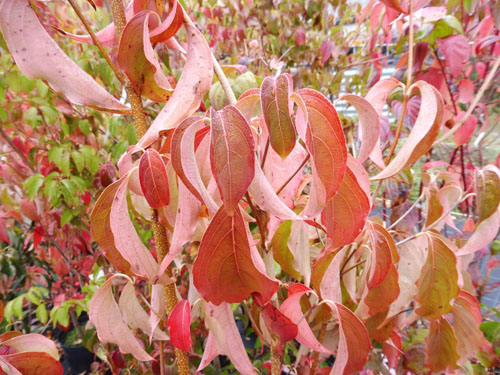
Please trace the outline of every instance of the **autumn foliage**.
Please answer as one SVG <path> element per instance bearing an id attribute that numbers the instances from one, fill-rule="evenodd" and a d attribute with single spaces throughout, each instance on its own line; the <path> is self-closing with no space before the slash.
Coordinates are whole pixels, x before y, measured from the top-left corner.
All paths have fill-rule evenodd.
<path id="1" fill-rule="evenodd" d="M 2 101 L 2 138 L 15 154 L 10 165 L 1 164 L 0 173 L 8 189 L 25 195 L 18 201 L 1 196 L 0 241 L 12 242 L 6 227 L 19 222 L 17 234 L 25 236 L 23 251 L 43 255 L 52 295 L 63 295 L 58 301 L 35 304 L 52 308 L 50 320 L 37 310 L 38 323 L 60 323 L 87 311 L 90 321 L 82 338 L 101 360 L 94 373 L 201 373 L 282 374 L 484 373 L 498 365 L 500 327 L 485 325 L 498 310 L 485 308 L 479 302 L 489 281 L 473 270 L 481 259 L 487 259 L 487 278 L 498 264 L 496 239 L 500 226 L 500 176 L 498 150 L 483 150 L 483 140 L 498 133 L 499 6 L 487 1 L 370 1 L 365 7 L 336 4 L 337 16 L 322 1 L 276 3 L 277 10 L 265 1 L 235 1 L 226 9 L 220 4 L 193 6 L 177 0 L 133 0 L 124 6 L 121 0 L 68 2 L 78 33 L 71 33 L 59 10 L 38 0 L 0 0 L 0 30 L 13 62 L 29 79 L 45 81 L 57 106 L 54 130 L 31 124 L 13 95 Z M 62 372 L 55 343 L 38 334 L 3 333 L 0 337 L 0 374 L 38 375 L 36 364 L 57 375 Z M 105 73 L 91 73 L 71 49 L 88 54 L 103 64 Z M 380 46 L 394 50 L 394 76 L 383 78 L 385 58 Z M 8 302 L 9 324 L 22 308 L 36 303 L 23 293 L 17 305 Z M 337 17 L 355 24 L 358 31 L 344 40 L 342 27 L 331 22 Z M 95 13 L 115 21 L 100 30 L 87 18 Z M 358 75 L 336 81 L 356 66 Z M 8 176 L 20 165 L 19 178 Z M 78 239 L 83 244 L 76 251 L 71 244 Z M 124 144 L 126 124 L 132 124 Z M 262 26 L 260 38 L 253 32 Z"/>

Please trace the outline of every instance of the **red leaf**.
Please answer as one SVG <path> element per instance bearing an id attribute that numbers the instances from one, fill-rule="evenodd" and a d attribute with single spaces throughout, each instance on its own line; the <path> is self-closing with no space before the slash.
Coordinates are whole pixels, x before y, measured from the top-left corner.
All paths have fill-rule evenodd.
<path id="1" fill-rule="evenodd" d="M 300 46 L 304 44 L 306 40 L 306 38 L 305 29 L 301 27 L 295 31 L 295 42 L 297 46 Z"/>
<path id="2" fill-rule="evenodd" d="M 363 167 L 354 158 L 348 158 L 348 164 L 353 164 L 357 163 L 356 169 L 352 169 L 348 166 L 342 183 L 337 193 L 327 204 L 321 215 L 321 220 L 327 231 L 328 237 L 332 239 L 332 247 L 337 248 L 352 243 L 363 229 L 365 225 L 371 206 L 369 191 L 369 179 L 367 174 Z M 368 194 L 360 185 L 368 186 Z M 354 170 L 361 171 L 362 174 L 355 174 Z"/>
<path id="3" fill-rule="evenodd" d="M 156 150 L 150 148 L 145 152 L 141 158 L 139 166 L 139 178 L 142 192 L 151 208 L 156 209 L 168 205 L 170 201 L 169 185 L 166 168 L 161 156 Z"/>
<path id="4" fill-rule="evenodd" d="M 347 156 L 347 152 L 345 139 L 341 124 L 337 113 L 334 107 L 323 95 L 316 91 L 309 89 L 302 89 L 297 92 L 302 98 L 307 108 L 307 125 L 306 144 L 313 161 L 313 179 L 318 180 L 322 189 L 320 196 L 320 202 L 324 204 L 335 195 L 343 180 L 346 168 Z"/>
<path id="5" fill-rule="evenodd" d="M 287 342 L 294 339 L 298 333 L 298 329 L 297 325 L 279 310 L 274 307 L 271 303 L 267 303 L 263 310 L 263 315 L 264 321 L 271 332 L 278 335 L 280 339 L 279 342 L 279 346 L 281 347 Z"/>
<path id="6" fill-rule="evenodd" d="M 330 41 L 323 41 L 320 48 L 321 56 L 321 65 L 324 65 L 332 56 L 336 46 L 334 42 Z"/>
<path id="7" fill-rule="evenodd" d="M 254 177 L 255 148 L 253 136 L 248 122 L 235 106 L 227 106 L 221 111 L 216 111 L 211 108 L 211 130 L 210 134 L 211 140 L 210 154 L 211 168 L 224 204 L 224 208 L 230 216 L 237 209 L 239 201 L 247 191 Z"/>
<path id="8" fill-rule="evenodd" d="M 312 292 L 313 291 L 302 284 L 293 284 L 289 289 L 289 294 L 287 299 L 280 305 L 280 311 L 294 322 L 297 322 L 298 327 L 297 338 L 296 336 L 297 341 L 315 351 L 326 353 L 331 353 L 331 351 L 323 346 L 316 338 L 307 321 L 307 319 L 303 319 L 304 314 L 301 309 L 300 299 L 307 293 Z"/>
<path id="9" fill-rule="evenodd" d="M 125 26 L 120 42 L 117 57 L 118 64 L 123 72 L 129 79 L 137 93 L 141 94 L 154 101 L 161 102 L 166 102 L 173 90 L 159 63 L 156 59 L 153 48 L 150 41 L 149 28 L 149 19 L 153 12 L 143 11 L 134 16 Z"/>
<path id="10" fill-rule="evenodd" d="M 335 303 L 329 302 L 328 304 L 333 310 L 337 317 L 339 324 L 339 343 L 337 351 L 335 363 L 331 374 L 336 375 L 349 375 L 357 371 L 362 370 L 368 358 L 371 347 L 369 336 L 367 329 L 355 314 L 346 307 L 339 303 Z"/>
<path id="11" fill-rule="evenodd" d="M 459 75 L 469 60 L 470 52 L 469 39 L 462 35 L 452 35 L 442 39 L 437 39 L 436 41 L 441 52 L 445 56 L 444 60 L 445 64 L 449 67 L 451 74 L 455 77 Z"/>
<path id="12" fill-rule="evenodd" d="M 293 84 L 291 76 L 287 74 L 283 74 L 275 78 L 271 77 L 265 78 L 261 86 L 261 103 L 263 116 L 268 129 L 270 144 L 273 149 L 284 159 L 288 156 L 295 146 L 297 136 L 294 125 L 290 116 L 289 99 L 289 94 L 292 90 Z"/>
<path id="13" fill-rule="evenodd" d="M 50 36 L 39 21 L 28 0 L 18 0 L 14 1 L 3 1 L 0 5 L 0 29 L 7 44 L 20 70 L 32 79 L 41 79 L 47 82 L 54 91 L 64 96 L 72 103 L 90 106 L 98 109 L 121 113 L 125 111 L 130 111 L 128 107 L 122 104 L 110 94 L 66 55 Z"/>
<path id="14" fill-rule="evenodd" d="M 180 300 L 170 314 L 168 320 L 168 328 L 172 344 L 177 348 L 187 352 L 191 349 L 192 343 L 190 331 L 191 316 L 189 300 Z"/>
<path id="15" fill-rule="evenodd" d="M 158 138 L 160 132 L 174 128 L 186 118 L 190 116 L 199 108 L 200 102 L 211 86 L 213 74 L 213 67 L 211 51 L 204 36 L 194 27 L 186 24 L 185 26 L 187 35 L 188 47 L 186 62 L 180 78 L 172 95 L 146 133 L 139 141 L 137 146 L 144 148 L 148 146 Z"/>
<path id="16" fill-rule="evenodd" d="M 470 115 L 456 132 L 454 135 L 454 139 L 456 147 L 463 145 L 469 142 L 473 135 L 476 128 L 477 123 L 477 119 L 474 115 Z M 465 112 L 460 111 L 456 118 L 457 123 L 464 117 Z"/>
<path id="17" fill-rule="evenodd" d="M 268 302 L 278 287 L 278 282 L 272 280 L 259 270 L 254 263 L 252 251 L 248 241 L 246 225 L 239 210 L 235 210 L 233 216 L 229 216 L 222 206 L 210 223 L 202 239 L 193 268 L 193 281 L 197 290 L 204 299 L 217 305 L 223 302 L 235 303 L 240 302 L 247 298 L 253 293 L 257 294 L 262 303 Z"/>
<path id="18" fill-rule="evenodd" d="M 49 354 L 36 352 L 26 352 L 22 353 L 18 353 L 9 355 L 1 356 L 0 361 L 6 361 L 20 372 L 16 373 L 8 373 L 14 375 L 20 374 L 23 375 L 37 375 L 42 374 L 63 375 L 63 369 L 59 361 L 50 356 Z"/>

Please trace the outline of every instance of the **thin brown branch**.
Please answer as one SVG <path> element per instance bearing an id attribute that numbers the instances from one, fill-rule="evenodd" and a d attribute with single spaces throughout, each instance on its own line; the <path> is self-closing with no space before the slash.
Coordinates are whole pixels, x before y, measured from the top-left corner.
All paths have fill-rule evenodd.
<path id="1" fill-rule="evenodd" d="M 277 195 L 285 188 L 296 175 L 297 173 L 301 171 L 307 162 L 310 158 L 310 154 L 308 154 L 303 161 L 299 167 L 294 172 L 276 192 Z"/>
<path id="2" fill-rule="evenodd" d="M 111 59 L 109 55 L 100 42 L 93 31 L 88 21 L 83 13 L 81 9 L 75 1 L 76 0 L 68 0 L 68 1 L 75 12 L 83 24 L 86 30 L 90 36 L 94 43 L 101 53 L 106 61 L 122 84 L 125 85 L 125 81 L 123 76 L 120 71 L 116 66 Z"/>

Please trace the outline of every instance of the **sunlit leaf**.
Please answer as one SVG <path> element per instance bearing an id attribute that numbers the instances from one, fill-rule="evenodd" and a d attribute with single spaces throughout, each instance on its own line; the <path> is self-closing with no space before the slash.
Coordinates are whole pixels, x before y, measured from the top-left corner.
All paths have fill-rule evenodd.
<path id="1" fill-rule="evenodd" d="M 141 158 L 139 166 L 139 178 L 141 186 L 141 189 L 150 206 L 155 209 L 168 205 L 170 201 L 169 185 L 166 168 L 161 156 L 156 150 L 150 148 L 145 152 Z"/>
<path id="2" fill-rule="evenodd" d="M 190 323 L 191 317 L 190 306 L 189 301 L 185 300 L 180 300 L 170 314 L 168 320 L 168 328 L 172 345 L 176 346 L 175 347 L 184 351 L 189 351 L 192 344 L 191 336 L 190 331 Z"/>

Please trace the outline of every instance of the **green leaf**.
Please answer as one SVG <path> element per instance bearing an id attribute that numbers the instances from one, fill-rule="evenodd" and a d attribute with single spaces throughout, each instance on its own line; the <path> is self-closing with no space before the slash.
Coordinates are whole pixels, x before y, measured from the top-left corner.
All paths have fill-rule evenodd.
<path id="1" fill-rule="evenodd" d="M 61 146 L 54 146 L 49 150 L 48 157 L 50 162 L 52 162 L 59 168 L 61 157 L 64 150 L 63 149 Z"/>
<path id="2" fill-rule="evenodd" d="M 22 314 L 23 301 L 24 301 L 25 294 L 22 294 L 14 299 L 13 301 L 12 299 L 12 311 L 15 317 L 22 319 L 23 315 Z"/>
<path id="3" fill-rule="evenodd" d="M 75 150 L 71 152 L 71 156 L 78 172 L 81 173 L 85 167 L 85 162 L 84 158 L 81 154 L 80 152 Z"/>
<path id="4" fill-rule="evenodd" d="M 37 88 L 39 95 L 40 96 L 45 98 L 48 94 L 49 93 L 49 89 L 47 85 L 42 81 L 41 80 L 37 80 L 35 83 L 36 88 Z"/>
<path id="5" fill-rule="evenodd" d="M 293 266 L 294 256 L 290 251 L 287 244 L 291 232 L 291 228 L 292 220 L 286 220 L 279 226 L 274 235 L 271 242 L 272 249 L 274 258 L 284 271 L 290 275 L 297 280 L 301 280 L 301 275 Z"/>
<path id="6" fill-rule="evenodd" d="M 135 128 L 136 127 L 132 124 L 128 125 L 127 134 L 128 143 L 131 144 L 136 144 L 138 140 Z"/>
<path id="7" fill-rule="evenodd" d="M 36 196 L 38 192 L 38 191 L 43 184 L 44 183 L 44 179 L 42 175 L 41 174 L 37 174 L 30 177 L 24 182 L 23 186 L 27 191 L 29 200 L 33 200 Z"/>
<path id="8" fill-rule="evenodd" d="M 0 106 L 0 119 L 4 121 L 8 120 L 7 119 L 7 115 L 6 111 L 2 108 Z M 1 92 L 0 94 L 1 96 Z"/>
<path id="9" fill-rule="evenodd" d="M 500 251 L 500 242 L 499 240 L 495 240 L 491 243 L 490 250 L 492 255 L 495 255 L 499 253 Z"/>
<path id="10" fill-rule="evenodd" d="M 40 109 L 44 117 L 50 125 L 51 124 L 55 124 L 59 117 L 59 113 L 55 110 L 52 108 L 48 106 L 40 106 Z"/>
<path id="11" fill-rule="evenodd" d="M 448 36 L 452 35 L 456 33 L 461 34 L 464 32 L 461 24 L 459 20 L 455 17 L 451 15 L 447 15 L 439 20 L 435 25 L 434 29 L 429 36 L 429 42 L 432 43 L 438 38 L 444 38 Z"/>
<path id="12" fill-rule="evenodd" d="M 486 322 L 483 322 L 480 326 L 481 331 L 483 332 L 487 340 L 491 342 L 500 334 L 500 322 L 496 321 L 490 321 Z"/>
<path id="13" fill-rule="evenodd" d="M 90 133 L 90 124 L 88 120 L 81 120 L 78 122 L 78 126 L 82 133 L 86 136 Z"/>
<path id="14" fill-rule="evenodd" d="M 40 304 L 37 308 L 35 312 L 35 314 L 37 318 L 41 324 L 46 324 L 48 320 L 48 315 L 46 307 L 44 304 Z"/>
<path id="15" fill-rule="evenodd" d="M 129 145 L 128 141 L 124 141 L 126 140 L 120 142 L 113 147 L 112 154 L 112 159 L 114 160 L 118 160 L 121 155 L 126 152 L 127 149 Z"/>
<path id="16" fill-rule="evenodd" d="M 72 211 L 70 210 L 65 210 L 62 216 L 61 215 L 60 223 L 61 227 L 62 227 L 67 224 L 67 223 L 71 221 L 71 220 L 74 216 Z"/>
<path id="17" fill-rule="evenodd" d="M 61 157 L 59 168 L 61 169 L 62 174 L 68 176 L 70 173 L 70 154 L 68 153 L 64 153 Z"/>

